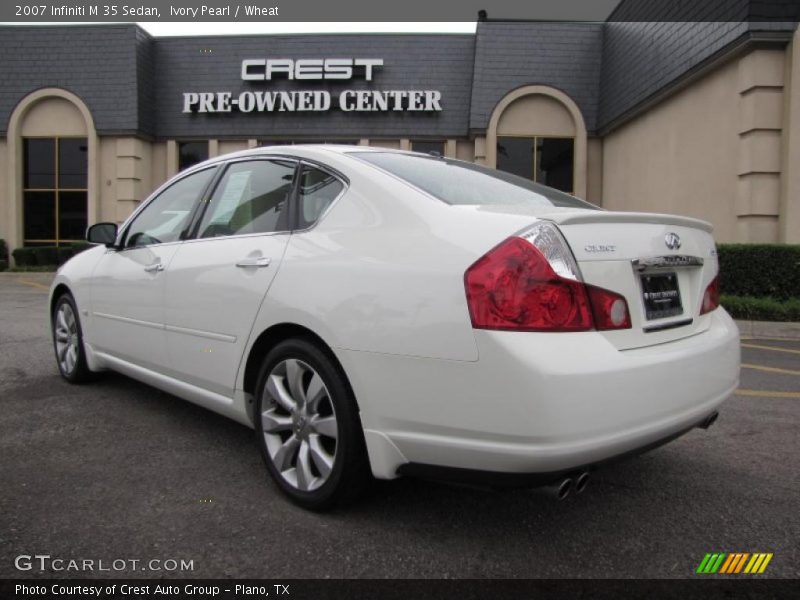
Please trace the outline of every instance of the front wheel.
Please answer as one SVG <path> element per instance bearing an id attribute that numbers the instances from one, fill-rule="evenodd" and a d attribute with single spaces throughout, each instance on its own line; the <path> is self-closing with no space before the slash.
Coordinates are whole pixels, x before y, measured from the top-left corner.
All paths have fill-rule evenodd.
<path id="1" fill-rule="evenodd" d="M 82 331 L 77 309 L 73 298 L 69 293 L 65 293 L 57 300 L 52 317 L 52 329 L 54 346 L 58 368 L 62 377 L 71 383 L 78 383 L 90 380 L 92 375 L 87 365 L 83 342 Z"/>
<path id="2" fill-rule="evenodd" d="M 369 478 L 369 470 L 357 406 L 351 390 L 340 368 L 329 355 L 306 339 L 291 339 L 278 344 L 265 358 L 256 388 L 255 428 L 260 449 L 270 475 L 283 492 L 298 505 L 314 510 L 321 510 L 352 501 L 363 489 Z"/>

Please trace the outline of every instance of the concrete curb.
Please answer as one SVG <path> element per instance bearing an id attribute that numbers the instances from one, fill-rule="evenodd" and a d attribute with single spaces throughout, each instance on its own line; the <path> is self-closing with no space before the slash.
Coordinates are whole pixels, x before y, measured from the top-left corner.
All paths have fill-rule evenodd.
<path id="1" fill-rule="evenodd" d="M 5 271 L 0 273 L 0 279 L 25 279 L 37 281 L 44 281 L 51 282 L 55 276 L 55 272 L 17 272 Z"/>
<path id="2" fill-rule="evenodd" d="M 753 321 L 736 320 L 736 323 L 739 328 L 742 337 L 767 338 L 777 338 L 791 340 L 800 340 L 800 323 L 794 322 L 775 322 Z"/>

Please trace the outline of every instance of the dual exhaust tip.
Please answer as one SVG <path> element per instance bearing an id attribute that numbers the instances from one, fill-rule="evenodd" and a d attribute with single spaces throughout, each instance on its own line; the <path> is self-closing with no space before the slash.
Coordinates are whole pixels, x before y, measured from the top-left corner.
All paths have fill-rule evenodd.
<path id="1" fill-rule="evenodd" d="M 564 500 L 573 493 L 579 494 L 585 491 L 589 482 L 590 476 L 589 471 L 585 470 L 574 476 L 567 476 L 543 488 L 544 491 L 558 500 Z M 703 429 L 709 429 L 718 419 L 719 413 L 715 411 L 701 422 L 698 426 Z"/>
<path id="2" fill-rule="evenodd" d="M 590 475 L 588 471 L 583 471 L 572 477 L 565 477 L 542 489 L 559 501 L 566 499 L 572 493 L 579 494 L 585 491 L 589 483 Z"/>

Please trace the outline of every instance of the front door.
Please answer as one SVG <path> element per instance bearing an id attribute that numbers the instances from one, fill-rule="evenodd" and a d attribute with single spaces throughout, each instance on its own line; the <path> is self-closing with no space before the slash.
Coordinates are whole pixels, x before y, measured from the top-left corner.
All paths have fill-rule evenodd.
<path id="1" fill-rule="evenodd" d="M 216 169 L 210 168 L 188 175 L 167 187 L 141 211 L 122 234 L 121 248 L 108 250 L 95 269 L 92 280 L 91 296 L 92 326 L 89 341 L 96 350 L 135 364 L 163 373 L 169 372 L 164 329 L 164 308 L 165 274 L 182 243 L 181 238 L 190 221 L 193 210 Z"/>

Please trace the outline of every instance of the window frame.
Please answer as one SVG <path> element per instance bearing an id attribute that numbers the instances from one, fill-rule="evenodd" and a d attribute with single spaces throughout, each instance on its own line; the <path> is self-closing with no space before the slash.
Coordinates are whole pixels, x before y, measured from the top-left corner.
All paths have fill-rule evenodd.
<path id="1" fill-rule="evenodd" d="M 498 134 L 495 144 L 499 145 L 500 138 L 533 139 L 532 175 L 533 174 L 532 182 L 542 185 L 548 184 L 540 182 L 536 179 L 537 171 L 537 140 L 542 139 L 568 139 L 572 141 L 572 181 L 571 190 L 567 191 L 563 190 L 558 190 L 570 195 L 575 195 L 575 184 L 577 163 L 576 140 L 576 136 L 552 135 L 501 134 Z M 496 163 L 494 168 L 498 169 Z"/>
<path id="2" fill-rule="evenodd" d="M 194 225 L 199 206 L 206 198 L 220 176 L 219 164 L 214 163 L 197 168 L 193 168 L 183 172 L 178 176 L 171 178 L 154 191 L 148 199 L 143 202 L 128 218 L 121 227 L 115 245 L 116 250 L 121 252 L 138 249 L 181 243 L 186 240 Z M 189 223 L 177 240 L 139 246 L 126 247 L 125 245 L 130 229 L 142 212 L 171 188 L 187 178 L 207 170 L 215 171 L 202 191 L 195 200 L 190 211 Z"/>
<path id="3" fill-rule="evenodd" d="M 184 241 L 208 241 L 290 233 L 294 231 L 293 227 L 295 223 L 294 217 L 298 182 L 300 161 L 298 158 L 269 155 L 254 155 L 241 157 L 222 162 L 219 172 L 212 180 L 210 188 L 204 193 L 201 201 L 193 214 L 188 228 L 189 232 Z M 235 164 L 245 162 L 259 161 L 281 161 L 294 163 L 291 187 L 287 200 L 287 204 L 289 228 L 285 230 L 269 232 L 261 232 L 227 235 L 204 238 L 199 236 L 199 229 L 205 215 L 216 190 L 230 167 Z"/>
<path id="4" fill-rule="evenodd" d="M 271 154 L 258 154 L 243 156 L 228 160 L 223 160 L 218 163 L 221 167 L 204 196 L 201 204 L 196 211 L 189 229 L 189 233 L 183 241 L 190 242 L 209 241 L 296 233 L 300 233 L 312 230 L 320 223 L 335 205 L 348 190 L 350 186 L 349 178 L 336 169 L 318 161 L 295 155 L 269 153 Z M 289 217 L 289 228 L 284 231 L 249 233 L 209 238 L 198 237 L 200 224 L 216 189 L 230 165 L 239 162 L 249 162 L 254 160 L 276 160 L 291 161 L 295 163 L 295 168 L 291 190 L 288 201 Z M 303 166 L 307 166 L 321 170 L 337 178 L 343 184 L 343 189 L 311 226 L 302 229 L 298 228 L 299 220 L 299 195 L 300 176 Z"/>
<path id="5" fill-rule="evenodd" d="M 41 245 L 46 244 L 58 246 L 64 245 L 68 246 L 77 242 L 84 241 L 85 236 L 79 239 L 60 238 L 60 192 L 81 192 L 86 194 L 86 214 L 87 228 L 89 223 L 88 193 L 89 173 L 88 136 L 68 135 L 45 136 L 39 135 L 37 136 L 22 136 L 23 151 L 21 188 L 22 196 L 22 241 L 23 247 L 27 244 Z M 24 147 L 25 141 L 30 139 L 47 140 L 54 140 L 54 179 L 52 188 L 30 187 L 25 186 L 27 164 L 24 159 Z M 54 229 L 55 237 L 51 239 L 44 239 L 26 238 L 24 218 L 25 206 L 25 192 L 45 192 L 54 194 Z M 60 186 L 60 143 L 61 139 L 78 139 L 85 140 L 87 145 L 86 159 L 87 163 L 87 176 L 86 187 L 80 188 L 64 187 Z"/>
<path id="6" fill-rule="evenodd" d="M 338 170 L 324 163 L 295 155 L 280 153 L 261 153 L 241 156 L 231 159 L 222 159 L 196 166 L 180 173 L 162 184 L 121 224 L 114 247 L 115 251 L 127 251 L 135 248 L 127 248 L 123 245 L 129 230 L 138 215 L 170 187 L 187 177 L 208 169 L 216 169 L 216 173 L 211 178 L 203 192 L 195 203 L 185 235 L 180 240 L 159 244 L 135 247 L 140 248 L 169 244 L 189 242 L 208 241 L 288 233 L 300 233 L 312 230 L 318 225 L 346 193 L 350 186 L 350 179 Z M 211 198 L 229 165 L 236 162 L 270 160 L 288 160 L 296 163 L 292 189 L 289 200 L 289 219 L 290 229 L 282 232 L 256 233 L 241 234 L 232 236 L 221 236 L 213 238 L 201 238 L 197 237 L 199 227 L 206 209 Z M 297 198 L 300 168 L 305 165 L 322 170 L 336 177 L 343 185 L 342 191 L 330 204 L 312 226 L 298 230 L 297 212 L 299 204 Z"/>
<path id="7" fill-rule="evenodd" d="M 296 179 L 292 197 L 292 205 L 291 224 L 293 232 L 303 232 L 312 230 L 322 221 L 339 200 L 349 189 L 349 180 L 336 170 L 323 164 L 310 161 L 306 159 L 301 159 L 296 174 Z M 342 185 L 342 189 L 339 193 L 328 205 L 316 220 L 309 226 L 301 229 L 299 228 L 300 218 L 300 204 L 299 200 L 300 184 L 303 167 L 310 167 L 324 172 L 336 178 Z"/>

